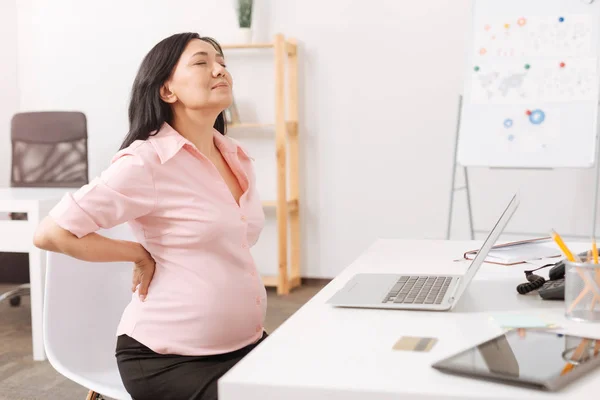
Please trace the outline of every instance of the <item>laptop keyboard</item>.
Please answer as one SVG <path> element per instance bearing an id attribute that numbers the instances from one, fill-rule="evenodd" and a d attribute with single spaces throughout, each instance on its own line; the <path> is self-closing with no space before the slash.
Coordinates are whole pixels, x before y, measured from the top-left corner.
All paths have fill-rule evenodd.
<path id="1" fill-rule="evenodd" d="M 383 303 L 399 303 L 422 304 L 441 304 L 441 303 L 452 280 L 452 277 L 438 276 L 402 276 L 393 287 L 383 301 Z"/>

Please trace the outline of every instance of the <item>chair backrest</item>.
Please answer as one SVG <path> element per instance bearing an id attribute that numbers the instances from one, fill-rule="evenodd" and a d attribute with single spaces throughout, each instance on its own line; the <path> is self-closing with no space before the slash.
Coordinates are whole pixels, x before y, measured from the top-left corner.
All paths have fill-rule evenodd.
<path id="1" fill-rule="evenodd" d="M 133 295 L 131 291 L 132 263 L 96 263 L 86 262 L 58 253 L 48 252 L 45 291 L 43 326 L 45 349 L 50 363 L 61 374 L 83 386 L 113 398 L 128 398 L 119 375 L 115 357 L 116 329 L 123 311 Z M 118 239 L 135 241 L 132 232 L 126 224 L 107 230 L 97 231 L 101 235 Z"/>
<path id="2" fill-rule="evenodd" d="M 54 112 L 26 112 L 15 114 L 11 122 L 12 163 L 11 170 L 11 187 L 69 187 L 78 188 L 88 183 L 88 164 L 87 121 L 85 116 L 82 112 L 60 111 Z"/>

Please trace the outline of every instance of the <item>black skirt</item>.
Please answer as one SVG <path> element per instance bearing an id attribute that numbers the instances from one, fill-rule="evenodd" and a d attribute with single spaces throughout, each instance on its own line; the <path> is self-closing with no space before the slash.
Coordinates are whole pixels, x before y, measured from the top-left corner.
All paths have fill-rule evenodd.
<path id="1" fill-rule="evenodd" d="M 217 400 L 217 382 L 223 375 L 269 335 L 264 331 L 262 338 L 257 342 L 235 351 L 223 354 L 204 356 L 165 355 L 156 353 L 134 339 L 126 335 L 121 335 L 117 338 L 116 357 L 119 370 L 124 386 L 134 400 Z"/>

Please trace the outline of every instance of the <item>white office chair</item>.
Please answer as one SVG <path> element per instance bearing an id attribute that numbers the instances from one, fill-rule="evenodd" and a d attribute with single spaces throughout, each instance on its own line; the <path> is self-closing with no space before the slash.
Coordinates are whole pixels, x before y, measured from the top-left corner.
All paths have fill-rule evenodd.
<path id="1" fill-rule="evenodd" d="M 131 298 L 132 263 L 91 263 L 78 260 L 63 254 L 48 252 L 44 309 L 44 344 L 49 362 L 60 374 L 90 390 L 87 399 L 94 400 L 105 396 L 119 400 L 132 399 L 123 386 L 118 370 L 115 357 L 116 331 L 123 310 Z M 97 232 L 105 236 L 128 240 L 135 240 L 126 224 L 112 229 Z"/>

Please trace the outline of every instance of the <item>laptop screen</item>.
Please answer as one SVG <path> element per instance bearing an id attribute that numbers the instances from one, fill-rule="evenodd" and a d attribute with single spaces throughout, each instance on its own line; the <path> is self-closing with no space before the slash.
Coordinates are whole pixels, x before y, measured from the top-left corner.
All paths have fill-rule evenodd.
<path id="1" fill-rule="evenodd" d="M 477 253 L 471 264 L 467 270 L 463 278 L 460 278 L 459 287 L 455 295 L 455 299 L 459 299 L 462 294 L 481 266 L 491 248 L 492 248 L 510 220 L 517 208 L 519 204 L 518 194 L 515 194 L 502 214 L 491 231 L 480 249 Z"/>

